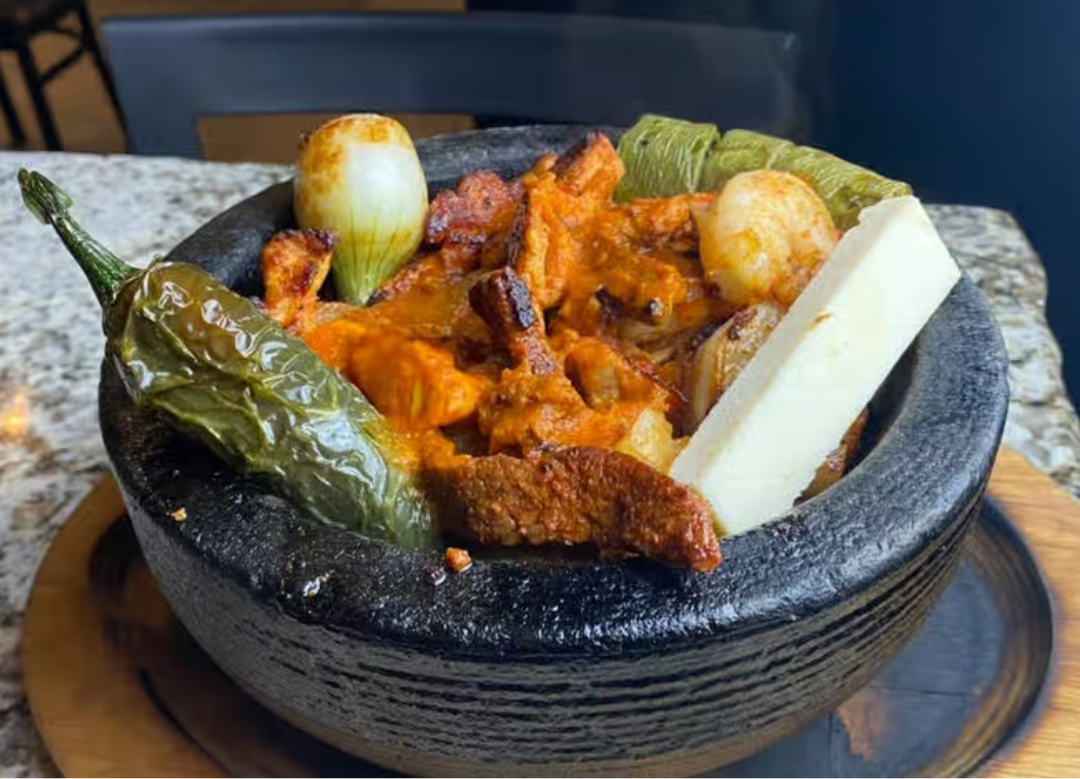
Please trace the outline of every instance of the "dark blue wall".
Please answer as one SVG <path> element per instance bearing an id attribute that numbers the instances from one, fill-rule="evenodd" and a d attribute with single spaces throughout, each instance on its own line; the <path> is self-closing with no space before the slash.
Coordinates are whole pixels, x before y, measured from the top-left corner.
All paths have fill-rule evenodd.
<path id="1" fill-rule="evenodd" d="M 925 200 L 1000 206 L 1016 215 L 1046 264 L 1050 281 L 1049 318 L 1065 350 L 1067 379 L 1074 397 L 1080 397 L 1080 303 L 1073 299 L 1080 277 L 1080 0 L 840 0 L 837 37 L 835 112 L 826 141 L 835 152 L 911 182 Z"/>

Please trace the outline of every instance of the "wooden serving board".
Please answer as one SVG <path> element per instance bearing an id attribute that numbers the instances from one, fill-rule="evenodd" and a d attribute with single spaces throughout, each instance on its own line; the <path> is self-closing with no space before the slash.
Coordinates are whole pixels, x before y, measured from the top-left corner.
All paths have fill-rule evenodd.
<path id="1" fill-rule="evenodd" d="M 996 777 L 1057 776 L 1080 776 L 1080 574 L 1080 505 L 1054 482 L 1014 451 L 1002 447 L 988 491 L 1002 506 L 1010 520 L 1016 525 L 1035 554 L 1054 601 L 1057 654 L 1044 710 L 1020 745 L 991 764 L 988 773 Z"/>
<path id="2" fill-rule="evenodd" d="M 376 767 L 353 763 L 276 720 L 242 695 L 198 650 L 178 625 L 153 583 L 128 526 L 118 520 L 125 511 L 115 482 L 108 477 L 85 499 L 57 536 L 38 574 L 26 616 L 23 653 L 27 693 L 39 728 L 58 766 L 67 775 L 104 776 L 224 776 L 235 775 L 302 776 L 339 771 L 380 773 Z M 1080 505 L 1018 454 L 1002 450 L 988 491 L 1032 549 L 1054 600 L 1057 649 L 1054 668 L 1037 711 L 1013 745 L 982 768 L 991 776 L 1080 776 L 1080 575 Z M 856 696 L 837 714 L 844 722 L 865 716 L 867 696 Z"/>

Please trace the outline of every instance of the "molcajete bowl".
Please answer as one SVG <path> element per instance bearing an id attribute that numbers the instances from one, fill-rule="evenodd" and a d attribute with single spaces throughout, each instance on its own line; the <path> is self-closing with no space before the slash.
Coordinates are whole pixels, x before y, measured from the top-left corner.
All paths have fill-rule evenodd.
<path id="1" fill-rule="evenodd" d="M 875 397 L 872 434 L 860 463 L 837 486 L 760 529 L 723 542 L 724 563 L 711 574 L 695 574 L 643 561 L 571 562 L 530 555 L 486 560 L 436 586 L 423 573 L 440 555 L 411 552 L 307 519 L 297 508 L 241 476 L 128 400 L 108 364 L 103 369 L 100 412 L 107 448 L 149 566 L 180 621 L 215 661 L 251 695 L 300 728 L 362 758 L 405 773 L 448 775 L 573 774 L 691 774 L 740 758 L 794 731 L 834 707 L 869 680 L 914 635 L 948 582 L 993 463 L 1007 409 L 1006 362 L 1002 341 L 980 293 L 964 278 Z M 244 294 L 259 293 L 258 251 L 273 231 L 292 225 L 290 184 L 274 186 L 210 222 L 173 252 L 170 259 L 198 263 Z M 520 172 L 544 151 L 565 149 L 583 133 L 580 128 L 528 128 L 446 136 L 418 144 L 432 190 L 447 186 L 472 168 Z M 170 516 L 181 507 L 187 512 L 183 523 Z"/>

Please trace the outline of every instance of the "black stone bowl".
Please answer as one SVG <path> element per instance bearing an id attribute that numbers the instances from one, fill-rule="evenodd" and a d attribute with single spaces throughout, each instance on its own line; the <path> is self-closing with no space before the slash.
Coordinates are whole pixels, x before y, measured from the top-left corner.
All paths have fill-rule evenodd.
<path id="1" fill-rule="evenodd" d="M 711 574 L 694 574 L 644 561 L 587 564 L 532 557 L 484 560 L 436 587 L 423 572 L 439 555 L 414 553 L 311 521 L 291 505 L 237 474 L 128 400 L 110 367 L 103 370 L 100 411 L 105 441 L 147 561 L 181 622 L 222 668 L 256 698 L 297 726 L 353 754 L 401 772 L 438 775 L 688 775 L 740 758 L 808 724 L 861 687 L 911 638 L 950 579 L 994 459 L 1007 409 L 1006 360 L 1002 340 L 980 293 L 965 278 L 950 295 L 874 400 L 875 433 L 860 464 L 835 487 L 761 529 L 723 542 L 724 564 Z M 269 234 L 292 223 L 289 184 L 272 187 L 216 218 L 175 250 L 170 258 L 200 264 L 243 293 L 258 293 L 258 251 Z M 433 190 L 451 185 L 460 174 L 479 167 L 519 173 L 541 152 L 566 148 L 581 135 L 581 128 L 524 128 L 441 137 L 418 144 Z M 170 515 L 181 507 L 187 512 L 182 524 Z"/>

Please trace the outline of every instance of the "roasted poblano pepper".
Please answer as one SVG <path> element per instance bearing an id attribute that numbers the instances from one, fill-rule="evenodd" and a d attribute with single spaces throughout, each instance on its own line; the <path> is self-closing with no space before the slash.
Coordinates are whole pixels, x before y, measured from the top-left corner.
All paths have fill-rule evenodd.
<path id="1" fill-rule="evenodd" d="M 626 172 L 615 194 L 616 200 L 623 202 L 638 198 L 668 197 L 679 194 L 697 191 L 705 163 L 722 139 L 716 125 L 691 122 L 647 114 L 621 136 L 618 146 L 618 153 L 625 166 Z"/>
<path id="2" fill-rule="evenodd" d="M 719 190 L 730 178 L 744 171 L 771 169 L 794 174 L 812 186 L 828 208 L 837 226 L 845 230 L 855 226 L 863 209 L 882 200 L 911 194 L 911 185 L 890 179 L 816 148 L 797 145 L 789 141 L 746 130 L 727 131 L 703 167 L 699 191 Z"/>
<path id="3" fill-rule="evenodd" d="M 719 191 L 730 178 L 742 172 L 769 169 L 792 173 L 811 185 L 828 208 L 837 226 L 846 230 L 857 224 L 861 210 L 884 199 L 911 194 L 911 187 L 906 183 L 892 180 L 815 148 L 796 145 L 790 141 L 747 130 L 730 130 L 721 135 L 715 126 L 654 115 L 645 115 L 622 136 L 617 149 L 627 170 L 616 194 L 617 200 L 645 197 L 663 197 L 683 193 Z"/>
<path id="4" fill-rule="evenodd" d="M 108 355 L 135 403 L 161 411 L 179 428 L 199 438 L 240 471 L 266 478 L 317 518 L 354 527 L 363 534 L 417 548 L 433 546 L 435 533 L 427 505 L 401 461 L 392 430 L 364 396 L 298 339 L 281 328 L 251 303 L 196 266 L 158 261 L 143 272 L 124 263 L 87 234 L 69 215 L 70 198 L 41 174 L 22 170 L 18 175 L 25 204 L 41 221 L 52 226 L 86 274 L 103 308 Z"/>

